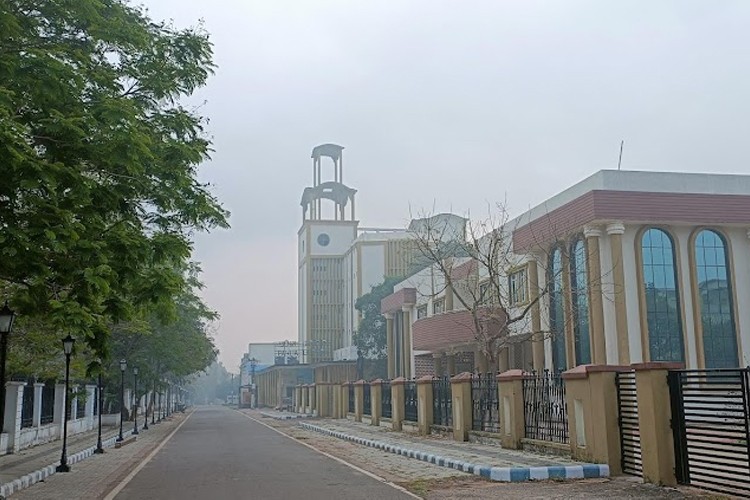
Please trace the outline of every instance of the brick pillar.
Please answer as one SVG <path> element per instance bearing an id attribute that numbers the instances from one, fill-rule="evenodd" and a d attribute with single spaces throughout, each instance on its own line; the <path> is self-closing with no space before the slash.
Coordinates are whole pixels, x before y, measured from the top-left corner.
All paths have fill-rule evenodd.
<path id="1" fill-rule="evenodd" d="M 616 383 L 616 372 L 629 369 L 626 367 L 602 365 L 582 365 L 562 373 L 565 386 L 569 433 L 572 458 L 585 462 L 609 464 L 611 474 L 616 475 L 621 473 L 619 414 Z"/>
<path id="2" fill-rule="evenodd" d="M 15 454 L 20 450 L 20 437 L 23 399 L 23 392 L 26 382 L 16 381 L 7 381 L 5 387 L 5 410 L 3 430 L 8 434 L 8 450 Z"/>
<path id="3" fill-rule="evenodd" d="M 375 426 L 379 426 L 382 415 L 382 379 L 376 379 L 370 383 L 371 389 L 371 425 Z"/>
<path id="4" fill-rule="evenodd" d="M 42 398 L 43 388 L 45 384 L 37 382 L 38 383 L 34 383 L 34 398 L 33 421 L 33 426 L 38 428 L 41 424 L 41 420 Z"/>
<path id="5" fill-rule="evenodd" d="M 501 443 L 504 449 L 522 449 L 522 440 L 525 436 L 524 404 L 523 393 L 523 382 L 524 372 L 519 369 L 513 369 L 497 375 L 499 398 L 499 428 L 501 436 Z"/>
<path id="6" fill-rule="evenodd" d="M 391 383 L 392 411 L 392 429 L 399 431 L 402 429 L 402 423 L 404 419 L 404 406 L 405 400 L 404 385 L 407 380 L 403 377 L 399 377 L 392 380 Z"/>
<path id="7" fill-rule="evenodd" d="M 670 393 L 667 378 L 669 369 L 679 369 L 684 366 L 679 363 L 642 363 L 633 365 L 636 375 L 636 384 L 639 426 L 640 431 L 643 475 L 644 482 L 661 485 L 676 486 L 674 444 L 673 435 L 671 427 L 671 414 Z"/>
<path id="8" fill-rule="evenodd" d="M 354 407 L 355 411 L 355 421 L 361 423 L 364 409 L 364 385 L 366 382 L 362 380 L 359 380 L 354 383 L 354 391 L 355 403 Z"/>
<path id="9" fill-rule="evenodd" d="M 453 432 L 454 440 L 459 441 L 467 441 L 468 437 L 468 433 L 472 425 L 472 410 L 471 389 L 472 373 L 464 372 L 451 378 L 452 405 L 453 417 Z"/>
<path id="10" fill-rule="evenodd" d="M 418 404 L 418 424 L 420 435 L 430 435 L 433 422 L 433 393 L 432 376 L 425 376 L 416 380 Z"/>

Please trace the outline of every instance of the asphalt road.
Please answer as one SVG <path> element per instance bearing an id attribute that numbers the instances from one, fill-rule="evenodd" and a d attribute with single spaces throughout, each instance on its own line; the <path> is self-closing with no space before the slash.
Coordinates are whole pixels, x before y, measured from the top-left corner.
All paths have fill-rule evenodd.
<path id="1" fill-rule="evenodd" d="M 405 493 L 323 455 L 256 422 L 233 410 L 221 407 L 199 407 L 159 452 L 116 496 L 116 500 L 141 499 L 208 499 L 212 500 L 235 499 L 303 499 L 308 500 L 389 499 L 400 500 L 412 498 Z"/>

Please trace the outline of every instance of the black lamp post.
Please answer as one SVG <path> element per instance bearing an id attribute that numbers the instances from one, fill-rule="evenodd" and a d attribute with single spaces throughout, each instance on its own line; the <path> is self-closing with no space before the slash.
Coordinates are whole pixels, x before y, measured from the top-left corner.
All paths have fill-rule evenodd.
<path id="1" fill-rule="evenodd" d="M 70 359 L 75 341 L 69 333 L 62 341 L 66 360 L 65 385 L 65 393 L 64 401 L 65 407 L 67 409 L 69 393 L 69 385 Z M 67 415 L 64 416 L 63 433 L 63 444 L 60 464 L 56 468 L 56 472 L 69 472 L 70 468 L 67 463 L 67 426 L 68 420 Z"/>
<path id="2" fill-rule="evenodd" d="M 124 378 L 125 372 L 127 368 L 127 361 L 123 358 L 120 362 L 121 377 L 120 412 L 120 418 L 119 435 L 116 441 L 119 442 L 123 441 L 123 423 L 125 402 L 124 401 Z"/>
<path id="3" fill-rule="evenodd" d="M 162 420 L 162 387 L 160 383 L 159 387 L 158 398 L 158 411 L 159 417 L 157 421 L 159 424 Z"/>
<path id="4" fill-rule="evenodd" d="M 148 430 L 148 409 L 149 405 L 148 396 L 148 391 L 146 388 L 146 393 L 144 397 L 144 423 L 142 429 L 144 430 Z"/>
<path id="5" fill-rule="evenodd" d="M 3 432 L 3 423 L 5 411 L 5 399 L 6 393 L 5 384 L 6 382 L 5 375 L 8 341 L 12 328 L 15 316 L 14 311 L 10 309 L 6 300 L 2 309 L 0 309 L 0 432 Z"/>
<path id="6" fill-rule="evenodd" d="M 100 360 L 99 364 L 98 385 L 97 389 L 98 409 L 98 433 L 97 446 L 93 453 L 99 454 L 103 454 L 104 450 L 102 444 L 102 416 L 103 394 L 102 371 L 102 365 Z"/>
<path id="7" fill-rule="evenodd" d="M 138 401 L 137 388 L 137 384 L 138 368 L 134 366 L 133 370 L 134 380 L 133 407 L 134 426 L 133 435 L 138 435 L 139 433 L 137 423 Z"/>

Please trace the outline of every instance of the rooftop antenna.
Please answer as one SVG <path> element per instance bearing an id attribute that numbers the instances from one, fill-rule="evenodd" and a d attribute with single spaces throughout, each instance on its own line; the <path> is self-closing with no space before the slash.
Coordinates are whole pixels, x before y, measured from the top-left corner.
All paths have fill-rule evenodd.
<path id="1" fill-rule="evenodd" d="M 624 140 L 621 140 L 621 144 L 620 148 L 618 164 L 618 171 L 621 169 L 622 155 L 623 154 Z"/>

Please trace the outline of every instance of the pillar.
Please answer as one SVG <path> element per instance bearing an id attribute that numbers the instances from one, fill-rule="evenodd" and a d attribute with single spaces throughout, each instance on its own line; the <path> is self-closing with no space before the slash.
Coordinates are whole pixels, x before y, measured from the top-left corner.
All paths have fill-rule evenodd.
<path id="1" fill-rule="evenodd" d="M 667 377 L 669 369 L 678 369 L 684 366 L 679 363 L 641 363 L 633 365 L 636 375 L 636 385 L 639 425 L 641 441 L 642 466 L 644 482 L 668 486 L 676 486 L 674 443 L 673 434 L 671 426 L 671 413 L 670 394 Z"/>
<path id="2" fill-rule="evenodd" d="M 309 409 L 309 386 L 305 384 L 301 386 L 302 398 L 302 412 L 306 414 L 310 412 Z"/>
<path id="3" fill-rule="evenodd" d="M 518 368 L 501 373 L 497 375 L 499 404 L 499 426 L 502 447 L 509 449 L 522 449 L 522 440 L 525 436 L 525 426 L 523 384 L 524 372 Z"/>
<path id="4" fill-rule="evenodd" d="M 538 298 L 540 293 L 538 267 L 539 267 L 537 259 L 533 256 L 529 256 L 528 263 L 529 297 L 533 304 L 530 311 L 532 333 L 531 337 L 532 345 L 533 369 L 539 372 L 544 371 L 544 340 L 545 336 L 541 327 L 541 313 L 540 304 Z"/>
<path id="5" fill-rule="evenodd" d="M 341 385 L 335 382 L 331 384 L 330 389 L 332 393 L 332 407 L 331 414 L 332 418 L 337 419 L 342 418 L 341 409 L 341 400 L 340 402 L 341 394 Z"/>
<path id="6" fill-rule="evenodd" d="M 410 310 L 410 306 L 402 306 L 403 322 L 403 365 L 404 369 L 403 374 L 406 379 L 410 379 L 413 377 L 412 370 L 412 327 L 410 317 L 411 317 Z"/>
<path id="7" fill-rule="evenodd" d="M 94 406 L 96 394 L 97 385 L 88 385 L 88 383 L 85 387 L 86 393 L 85 417 L 88 421 L 87 425 L 89 429 L 93 428 L 94 420 Z"/>
<path id="8" fill-rule="evenodd" d="M 608 224 L 606 228 L 607 233 L 610 237 L 611 254 L 612 260 L 613 292 L 613 298 L 615 309 L 616 326 L 618 353 L 618 360 L 620 365 L 626 365 L 630 363 L 629 343 L 628 334 L 625 288 L 622 236 L 624 234 L 625 228 L 621 222 Z"/>
<path id="9" fill-rule="evenodd" d="M 329 396 L 329 392 L 330 384 L 327 382 L 318 382 L 316 386 L 317 408 L 319 417 L 331 417 L 331 412 Z"/>
<path id="10" fill-rule="evenodd" d="M 342 418 L 346 418 L 349 414 L 349 387 L 352 382 L 346 382 L 341 385 L 341 398 Z"/>
<path id="11" fill-rule="evenodd" d="M 53 422 L 58 425 L 59 428 L 58 437 L 62 437 L 63 423 L 66 416 L 65 405 L 65 399 L 66 397 L 64 384 L 55 384 L 54 399 L 55 397 L 54 406 Z"/>
<path id="12" fill-rule="evenodd" d="M 469 432 L 472 426 L 472 409 L 471 388 L 472 374 L 465 372 L 451 378 L 452 407 L 453 417 L 453 436 L 455 441 L 467 441 Z"/>
<path id="13" fill-rule="evenodd" d="M 433 393 L 432 376 L 426 376 L 419 378 L 416 382 L 417 387 L 418 419 L 418 426 L 420 435 L 426 436 L 431 434 L 431 427 L 433 424 Z"/>
<path id="14" fill-rule="evenodd" d="M 15 454 L 20 450 L 20 437 L 22 413 L 23 396 L 23 392 L 26 382 L 16 381 L 8 381 L 5 385 L 5 410 L 3 430 L 8 434 L 8 450 Z"/>
<path id="15" fill-rule="evenodd" d="M 33 426 L 38 428 L 41 424 L 41 420 L 42 400 L 43 389 L 45 384 L 37 382 L 34 385 L 34 397 L 33 420 Z"/>
<path id="16" fill-rule="evenodd" d="M 318 412 L 317 403 L 317 388 L 315 384 L 311 384 L 309 387 L 310 394 L 309 392 L 311 411 L 309 412 L 317 417 Z"/>
<path id="17" fill-rule="evenodd" d="M 586 238 L 587 258 L 588 295 L 589 299 L 590 322 L 591 356 L 592 364 L 599 365 L 606 365 L 606 344 L 604 326 L 601 267 L 600 244 L 601 230 L 586 225 L 584 229 L 584 237 Z"/>
<path id="18" fill-rule="evenodd" d="M 392 380 L 395 376 L 395 363 L 394 342 L 393 319 L 393 315 L 388 313 L 385 314 L 386 322 L 386 329 L 387 351 L 387 358 L 388 378 Z"/>
<path id="19" fill-rule="evenodd" d="M 392 411 L 392 429 L 398 431 L 402 430 L 402 423 L 404 419 L 404 405 L 405 401 L 404 384 L 407 380 L 401 376 L 391 381 Z"/>
<path id="20" fill-rule="evenodd" d="M 354 390 L 355 404 L 354 406 L 355 414 L 354 414 L 356 422 L 361 422 L 363 414 L 364 408 L 364 385 L 366 382 L 362 380 L 359 380 L 354 383 Z"/>
<path id="21" fill-rule="evenodd" d="M 371 389 L 371 425 L 375 426 L 379 426 L 380 420 L 382 416 L 382 379 L 376 379 L 370 383 Z"/>
<path id="22" fill-rule="evenodd" d="M 621 474 L 621 457 L 618 401 L 617 397 L 616 376 L 617 372 L 627 370 L 628 367 L 600 365 L 580 365 L 561 374 L 565 382 L 566 399 L 571 455 L 573 459 L 585 462 L 609 464 L 611 475 Z"/>

